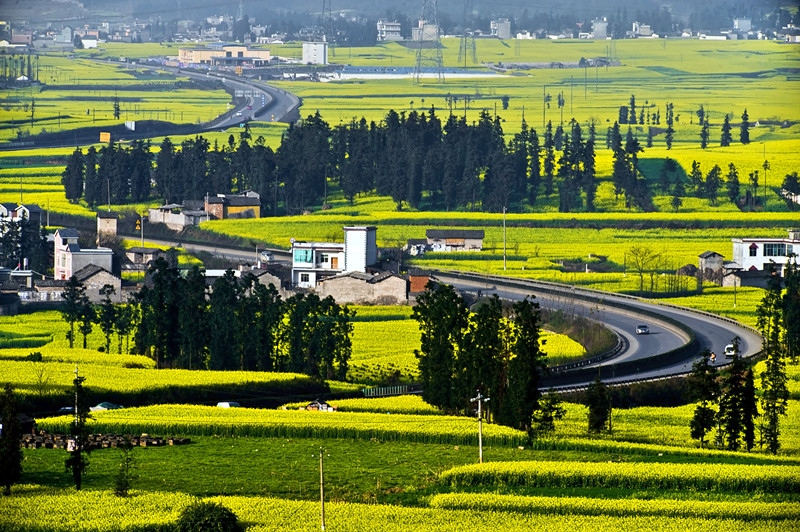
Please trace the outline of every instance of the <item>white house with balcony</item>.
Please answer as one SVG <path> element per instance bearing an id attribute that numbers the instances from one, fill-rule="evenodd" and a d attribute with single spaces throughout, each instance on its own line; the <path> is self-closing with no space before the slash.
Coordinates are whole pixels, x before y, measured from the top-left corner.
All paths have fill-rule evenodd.
<path id="1" fill-rule="evenodd" d="M 790 229 L 788 233 L 788 238 L 749 238 L 733 239 L 733 261 L 737 267 L 747 271 L 764 270 L 774 266 L 779 273 L 789 261 L 791 256 L 797 256 L 800 252 L 800 229 Z"/>
<path id="2" fill-rule="evenodd" d="M 377 260 L 376 227 L 372 226 L 358 226 L 354 227 L 344 227 L 344 243 L 326 242 L 308 242 L 296 241 L 292 242 L 292 284 L 298 288 L 315 288 L 320 281 L 343 272 L 366 272 L 368 266 L 375 264 Z"/>

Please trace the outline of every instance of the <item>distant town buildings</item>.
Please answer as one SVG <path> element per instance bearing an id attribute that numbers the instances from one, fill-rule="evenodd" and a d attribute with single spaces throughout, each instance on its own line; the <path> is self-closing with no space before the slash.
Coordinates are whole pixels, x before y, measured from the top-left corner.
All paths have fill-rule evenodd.
<path id="1" fill-rule="evenodd" d="M 395 21 L 391 21 L 378 20 L 377 25 L 377 41 L 381 42 L 388 41 L 399 41 L 403 40 L 400 23 Z"/>
<path id="2" fill-rule="evenodd" d="M 594 39 L 599 40 L 604 40 L 608 38 L 608 23 L 606 17 L 601 18 L 603 19 L 597 19 L 592 21 L 592 35 Z"/>
<path id="3" fill-rule="evenodd" d="M 224 43 L 212 43 L 204 47 L 184 48 L 179 49 L 178 61 L 183 66 L 203 66 L 207 67 L 218 66 L 262 66 L 270 63 L 271 59 L 270 50 L 252 49 L 245 45 Z"/>
<path id="4" fill-rule="evenodd" d="M 499 18 L 501 19 L 490 21 L 490 29 L 491 35 L 500 39 L 511 39 L 511 25 L 510 21 L 506 18 Z"/>
<path id="5" fill-rule="evenodd" d="M 302 50 L 302 64 L 321 65 L 328 65 L 328 42 L 304 42 Z"/>

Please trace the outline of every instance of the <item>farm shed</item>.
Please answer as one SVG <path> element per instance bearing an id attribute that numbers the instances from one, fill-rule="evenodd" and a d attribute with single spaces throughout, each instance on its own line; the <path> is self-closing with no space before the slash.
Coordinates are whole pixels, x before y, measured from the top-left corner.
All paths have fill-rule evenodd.
<path id="1" fill-rule="evenodd" d="M 448 229 L 428 229 L 426 233 L 427 242 L 433 251 L 481 251 L 483 246 L 484 230 Z"/>
<path id="2" fill-rule="evenodd" d="M 320 297 L 332 296 L 338 304 L 377 304 L 392 305 L 405 303 L 407 299 L 408 287 L 407 280 L 390 272 L 382 272 L 378 274 L 359 272 L 347 272 L 326 279 L 320 282 L 317 289 Z"/>

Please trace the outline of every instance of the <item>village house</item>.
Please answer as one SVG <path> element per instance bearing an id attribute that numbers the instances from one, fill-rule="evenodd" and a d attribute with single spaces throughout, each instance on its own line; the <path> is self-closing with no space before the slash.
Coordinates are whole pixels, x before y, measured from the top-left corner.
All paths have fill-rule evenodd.
<path id="1" fill-rule="evenodd" d="M 110 248 L 81 249 L 78 243 L 79 234 L 77 230 L 68 228 L 57 229 L 54 238 L 54 278 L 64 280 L 68 279 L 76 272 L 89 265 L 95 265 L 109 272 L 112 272 L 113 252 Z"/>
<path id="2" fill-rule="evenodd" d="M 4 222 L 8 223 L 13 221 L 17 222 L 26 219 L 37 222 L 41 226 L 44 221 L 44 210 L 37 205 L 30 204 L 0 203 L 0 223 Z"/>
<path id="3" fill-rule="evenodd" d="M 209 219 L 209 213 L 202 210 L 185 209 L 183 205 L 177 204 L 168 204 L 153 208 L 148 208 L 148 221 L 151 223 L 163 223 L 169 228 L 176 231 L 182 231 L 186 226 L 198 225 L 202 222 Z"/>
<path id="4" fill-rule="evenodd" d="M 116 238 L 118 226 L 118 217 L 115 213 L 109 212 L 98 212 L 96 222 L 97 220 L 97 243 L 99 246 L 101 241 L 112 240 Z"/>
<path id="5" fill-rule="evenodd" d="M 205 212 L 215 219 L 244 218 L 261 218 L 261 204 L 260 195 L 253 191 L 247 191 L 240 194 L 234 195 L 219 194 L 215 196 L 206 197 L 204 206 Z"/>
<path id="6" fill-rule="evenodd" d="M 392 305 L 404 304 L 408 297 L 408 281 L 404 278 L 391 272 L 386 271 L 375 274 L 362 272 L 347 272 L 324 279 L 320 281 L 316 290 L 321 298 L 331 296 L 339 304 L 369 304 Z"/>
<path id="7" fill-rule="evenodd" d="M 78 281 L 84 286 L 86 290 L 85 294 L 92 303 L 101 303 L 105 297 L 100 292 L 107 284 L 114 288 L 114 294 L 111 295 L 111 300 L 117 303 L 124 301 L 127 297 L 123 292 L 121 279 L 102 267 L 92 264 L 88 264 L 76 272 L 74 274 Z"/>
<path id="8" fill-rule="evenodd" d="M 707 251 L 699 255 L 699 274 L 703 280 L 710 281 L 723 286 L 732 287 L 748 286 L 766 288 L 767 280 L 773 271 L 779 275 L 783 275 L 783 270 L 793 256 L 795 259 L 800 251 L 800 229 L 790 229 L 788 233 L 788 238 L 752 238 L 732 239 L 733 249 L 733 261 L 726 261 L 721 254 L 711 251 Z"/>
<path id="9" fill-rule="evenodd" d="M 789 229 L 787 238 L 751 238 L 733 239 L 733 257 L 734 269 L 749 270 L 767 270 L 774 267 L 780 272 L 789 261 L 790 257 L 800 255 L 800 229 Z"/>
<path id="10" fill-rule="evenodd" d="M 344 272 L 345 244 L 329 242 L 308 242 L 294 241 L 292 245 L 292 285 L 299 288 L 315 288 L 319 280 Z"/>
<path id="11" fill-rule="evenodd" d="M 426 231 L 427 242 L 432 251 L 443 251 L 447 252 L 456 251 L 481 251 L 483 247 L 484 231 L 480 230 L 450 229 L 430 229 Z"/>

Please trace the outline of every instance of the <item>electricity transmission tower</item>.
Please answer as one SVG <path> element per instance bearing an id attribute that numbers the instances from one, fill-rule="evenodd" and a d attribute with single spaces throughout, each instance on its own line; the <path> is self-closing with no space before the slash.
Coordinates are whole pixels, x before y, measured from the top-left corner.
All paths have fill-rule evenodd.
<path id="1" fill-rule="evenodd" d="M 440 46 L 437 0 L 423 0 L 418 26 L 414 31 L 416 31 L 415 38 L 417 49 L 416 63 L 413 80 L 415 84 L 419 84 L 424 72 L 433 74 L 439 83 L 444 82 L 442 51 Z"/>
<path id="2" fill-rule="evenodd" d="M 333 48 L 335 41 L 335 28 L 334 19 L 332 15 L 331 0 L 323 0 L 323 5 L 322 10 L 321 21 L 323 37 L 322 40 L 328 42 L 331 49 Z"/>
<path id="3" fill-rule="evenodd" d="M 461 37 L 460 42 L 458 61 L 459 66 L 463 63 L 465 69 L 467 65 L 467 57 L 471 55 L 472 62 L 477 64 L 477 59 L 475 37 L 474 30 L 470 28 L 470 21 L 473 14 L 473 4 L 472 0 L 465 0 L 463 22 L 463 33 Z"/>

